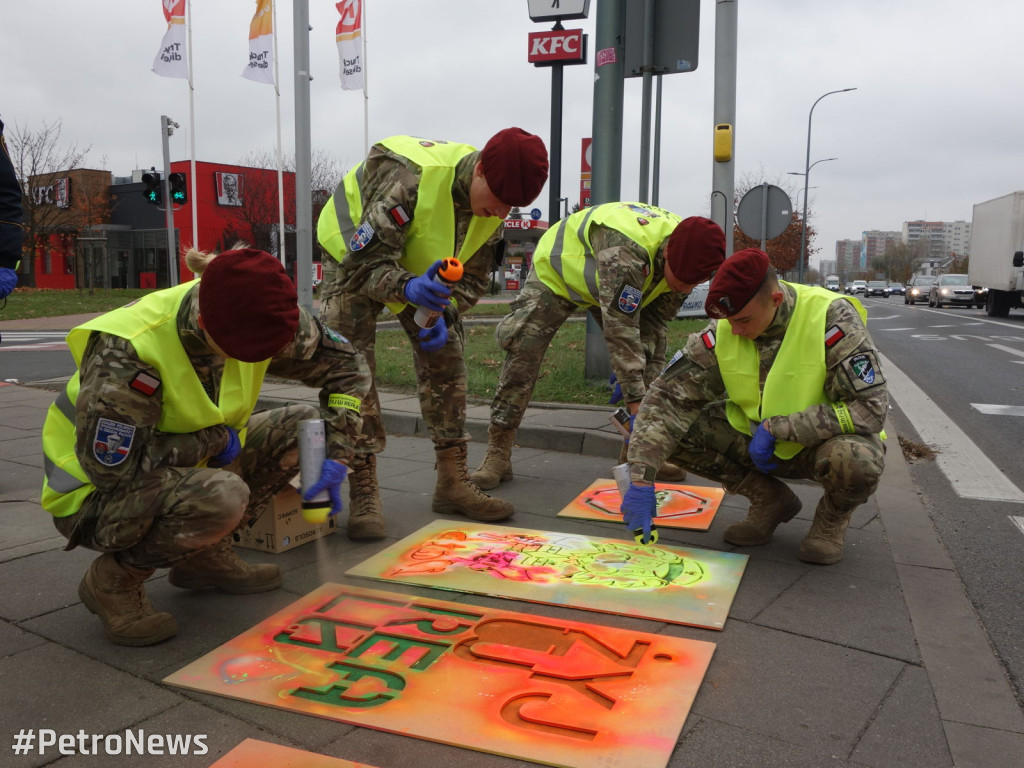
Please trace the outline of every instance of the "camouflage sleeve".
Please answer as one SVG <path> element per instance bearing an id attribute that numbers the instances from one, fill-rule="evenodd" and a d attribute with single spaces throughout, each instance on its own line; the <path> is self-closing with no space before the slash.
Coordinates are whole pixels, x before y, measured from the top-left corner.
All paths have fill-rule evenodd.
<path id="1" fill-rule="evenodd" d="M 228 432 L 219 425 L 191 433 L 178 434 L 161 432 L 157 428 L 162 412 L 162 384 L 158 370 L 141 361 L 130 342 L 117 336 L 95 333 L 87 346 L 80 370 L 80 389 L 76 404 L 76 455 L 89 478 L 101 492 L 110 492 L 136 475 L 163 466 L 191 467 L 223 450 L 228 444 Z"/>
<path id="2" fill-rule="evenodd" d="M 667 291 L 655 298 L 652 302 L 642 309 L 640 328 L 640 339 L 646 361 L 644 381 L 649 382 L 655 379 L 665 367 L 668 326 L 688 294 Z"/>
<path id="3" fill-rule="evenodd" d="M 714 350 L 717 321 L 712 320 L 704 330 L 689 336 L 685 348 L 678 353 L 663 373 L 651 385 L 640 407 L 628 449 L 628 462 L 657 470 L 671 454 L 679 442 L 685 437 L 701 410 L 710 403 L 724 398 L 725 391 Z"/>
<path id="4" fill-rule="evenodd" d="M 645 250 L 622 233 L 596 224 L 591 230 L 591 242 L 596 258 L 598 274 L 599 306 L 602 318 L 603 332 L 609 353 L 611 367 L 621 387 L 625 402 L 639 402 L 645 395 L 644 373 L 647 363 L 640 334 L 641 294 L 647 272 L 650 268 L 650 260 Z"/>
<path id="5" fill-rule="evenodd" d="M 885 378 L 879 364 L 877 352 L 869 333 L 853 305 L 848 300 L 837 300 L 830 304 L 827 315 L 825 337 L 822 341 L 826 349 L 826 372 L 825 391 L 831 403 L 813 406 L 795 414 L 770 418 L 768 428 L 775 437 L 811 447 L 843 433 L 867 435 L 879 433 L 883 427 L 888 407 L 888 396 Z"/>
<path id="6" fill-rule="evenodd" d="M 325 326 L 301 307 L 299 328 L 293 341 L 274 357 L 268 369 L 269 374 L 300 381 L 308 386 L 320 388 L 319 401 L 321 414 L 327 425 L 328 456 L 346 462 L 353 454 L 354 441 L 360 432 L 362 421 L 360 414 L 361 404 L 370 387 L 371 375 L 364 357 L 358 353 L 347 339 Z"/>
<path id="7" fill-rule="evenodd" d="M 404 285 L 413 275 L 398 265 L 416 204 L 419 181 L 418 173 L 378 147 L 374 147 L 364 164 L 362 186 L 366 196 L 363 202 L 363 214 L 355 237 L 360 240 L 355 248 L 350 244 L 340 267 L 337 286 L 342 292 L 363 294 L 383 303 L 392 302 L 404 302 Z"/>

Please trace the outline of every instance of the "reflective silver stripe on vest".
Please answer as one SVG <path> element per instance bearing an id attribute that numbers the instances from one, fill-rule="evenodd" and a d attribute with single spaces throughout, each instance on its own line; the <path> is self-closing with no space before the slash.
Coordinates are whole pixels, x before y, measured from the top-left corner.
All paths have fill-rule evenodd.
<path id="1" fill-rule="evenodd" d="M 358 225 L 358 221 L 354 221 L 347 198 L 344 176 L 333 194 L 336 215 L 340 232 L 346 245 L 346 248 Z M 356 176 L 357 186 L 361 189 L 364 164 L 360 163 L 356 169 Z"/>
<path id="2" fill-rule="evenodd" d="M 71 401 L 65 389 L 56 399 L 54 404 L 61 414 L 65 416 L 73 425 L 76 421 L 76 407 Z"/>
<path id="3" fill-rule="evenodd" d="M 586 213 L 578 230 L 577 235 L 584 248 L 584 279 L 591 292 L 590 300 L 595 301 L 599 298 L 597 283 L 597 266 L 592 251 L 584 238 L 587 223 L 596 208 L 589 208 Z M 562 256 L 564 248 L 564 235 L 568 220 L 568 216 L 560 222 L 550 254 L 549 259 L 552 268 L 562 279 L 571 301 L 578 304 L 584 301 L 584 297 L 574 291 L 565 279 L 563 269 Z"/>
<path id="4" fill-rule="evenodd" d="M 44 455 L 44 472 L 48 486 L 53 490 L 59 493 L 69 493 L 82 487 L 86 484 L 77 478 L 56 466 L 49 458 Z"/>

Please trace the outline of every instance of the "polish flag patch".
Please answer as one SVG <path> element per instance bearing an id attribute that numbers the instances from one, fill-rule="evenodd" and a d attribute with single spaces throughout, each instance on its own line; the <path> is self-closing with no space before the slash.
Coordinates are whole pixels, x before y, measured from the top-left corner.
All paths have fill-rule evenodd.
<path id="1" fill-rule="evenodd" d="M 825 343 L 826 347 L 831 348 L 842 339 L 845 335 L 839 327 L 835 325 L 826 330 L 825 337 Z"/>
<path id="2" fill-rule="evenodd" d="M 161 384 L 160 380 L 144 372 L 140 371 L 130 380 L 129 385 L 131 388 L 144 394 L 150 396 L 154 394 Z"/>
<path id="3" fill-rule="evenodd" d="M 706 348 L 710 350 L 714 349 L 715 345 L 715 337 L 714 332 L 709 330 L 701 334 L 701 340 Z"/>
<path id="4" fill-rule="evenodd" d="M 404 226 L 410 222 L 411 218 L 402 205 L 398 205 L 388 210 L 394 220 L 400 227 Z"/>

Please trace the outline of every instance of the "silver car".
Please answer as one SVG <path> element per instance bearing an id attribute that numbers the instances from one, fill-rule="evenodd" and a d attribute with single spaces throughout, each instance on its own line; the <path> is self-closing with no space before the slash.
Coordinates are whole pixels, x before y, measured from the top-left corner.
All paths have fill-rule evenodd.
<path id="1" fill-rule="evenodd" d="M 975 301 L 975 292 L 966 274 L 945 274 L 938 277 L 936 281 L 931 285 L 928 300 L 928 306 L 941 308 L 946 305 L 958 305 L 970 307 Z"/>

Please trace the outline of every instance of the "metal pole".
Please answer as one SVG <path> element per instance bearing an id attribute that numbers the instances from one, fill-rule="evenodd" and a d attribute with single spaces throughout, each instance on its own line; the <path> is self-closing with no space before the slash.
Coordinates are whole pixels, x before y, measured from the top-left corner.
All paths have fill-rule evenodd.
<path id="1" fill-rule="evenodd" d="M 807 197 L 809 180 L 811 139 L 811 132 L 813 112 L 817 104 L 828 95 L 856 90 L 856 88 L 847 88 L 828 92 L 816 99 L 809 112 L 805 164 L 805 181 L 802 220 L 800 258 L 798 268 L 798 278 L 797 282 L 802 283 L 803 279 L 806 256 L 807 212 Z"/>
<path id="2" fill-rule="evenodd" d="M 656 206 L 659 205 L 660 171 L 661 123 L 662 105 L 662 89 L 663 75 L 658 73 L 656 92 L 654 151 L 653 158 L 652 187 L 651 203 Z"/>
<path id="3" fill-rule="evenodd" d="M 593 100 L 592 187 L 591 203 L 595 205 L 620 200 L 624 75 L 624 26 L 625 0 L 598 0 L 596 15 L 596 44 L 594 96 Z M 611 372 L 610 361 L 602 330 L 589 312 L 586 321 L 585 354 L 585 376 L 589 379 L 608 379 Z"/>
<path id="4" fill-rule="evenodd" d="M 559 220 L 560 207 L 559 203 L 560 197 L 561 173 L 563 79 L 563 64 L 556 64 L 551 67 L 551 116 L 549 152 L 550 156 L 548 185 L 549 189 L 548 218 L 549 224 L 553 226 L 555 222 Z M 561 29 L 562 25 L 556 22 L 555 29 Z"/>
<path id="5" fill-rule="evenodd" d="M 295 130 L 296 164 L 295 176 L 297 273 L 295 277 L 299 305 L 312 312 L 312 222 L 311 175 L 310 83 L 309 60 L 309 15 L 308 0 L 296 0 L 293 4 L 293 36 L 295 67 Z"/>
<path id="6" fill-rule="evenodd" d="M 727 124 L 733 127 L 733 144 L 735 147 L 736 125 L 737 20 L 738 12 L 738 0 L 716 0 L 715 45 L 714 125 Z M 726 161 L 713 161 L 713 175 L 711 199 L 711 218 L 723 228 L 726 240 L 726 254 L 731 255 L 734 245 L 734 226 L 735 166 L 734 153 L 730 153 L 730 159 Z"/>
<path id="7" fill-rule="evenodd" d="M 641 202 L 649 202 L 650 198 L 649 177 L 650 157 L 651 95 L 653 60 L 655 0 L 645 0 L 644 11 L 644 25 L 642 69 L 642 97 L 639 192 L 637 200 Z"/>
<path id="8" fill-rule="evenodd" d="M 761 234 L 760 249 L 766 253 L 767 212 L 768 192 L 768 183 L 762 182 L 761 215 Z"/>
<path id="9" fill-rule="evenodd" d="M 161 115 L 161 130 L 164 171 L 161 183 L 163 200 L 165 205 L 168 257 L 168 270 L 169 288 L 178 285 L 178 278 L 179 268 L 173 217 L 173 202 L 171 198 L 169 180 L 170 171 L 169 148 L 169 136 L 173 131 L 172 125 L 178 125 L 165 115 Z"/>

